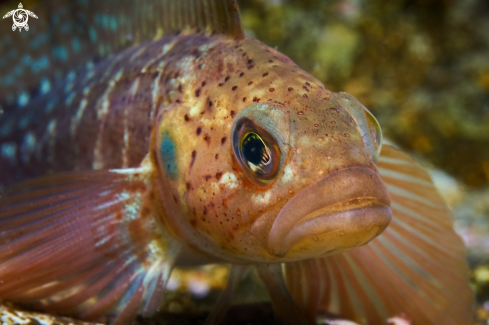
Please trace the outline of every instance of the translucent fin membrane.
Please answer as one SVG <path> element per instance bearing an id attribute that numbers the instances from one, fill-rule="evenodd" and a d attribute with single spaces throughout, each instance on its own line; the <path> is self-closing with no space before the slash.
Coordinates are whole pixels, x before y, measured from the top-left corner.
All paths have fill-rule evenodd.
<path id="1" fill-rule="evenodd" d="M 137 313 L 148 316 L 156 310 L 162 299 L 165 285 L 179 247 L 156 223 L 148 171 L 142 168 L 113 171 L 78 172 L 51 176 L 24 183 L 0 194 L 0 298 L 29 305 L 37 309 L 60 314 L 71 315 L 85 319 L 102 319 L 104 315 L 115 324 L 128 324 Z"/>
<path id="2" fill-rule="evenodd" d="M 466 263 L 463 243 L 453 230 L 451 217 L 448 209 L 434 187 L 428 174 L 415 164 L 408 156 L 384 144 L 377 166 L 380 173 L 391 195 L 393 218 L 388 228 L 379 236 L 366 245 L 338 255 L 287 264 L 286 270 L 287 284 L 294 298 L 308 315 L 316 315 L 319 310 L 331 312 L 363 324 L 384 324 L 389 317 L 405 314 L 416 324 L 431 325 L 442 324 L 449 325 L 470 324 L 474 297 L 468 283 L 468 271 Z"/>

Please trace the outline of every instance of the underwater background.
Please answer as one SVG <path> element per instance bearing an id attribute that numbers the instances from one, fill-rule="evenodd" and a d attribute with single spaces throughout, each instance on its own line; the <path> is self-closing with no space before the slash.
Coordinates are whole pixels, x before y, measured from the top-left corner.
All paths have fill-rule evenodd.
<path id="1" fill-rule="evenodd" d="M 320 80 L 332 91 L 345 91 L 352 94 L 376 116 L 387 139 L 413 156 L 430 171 L 440 191 L 453 211 L 456 229 L 467 245 L 472 284 L 477 296 L 476 324 L 487 324 L 489 314 L 489 1 L 481 0 L 278 0 L 238 0 L 246 33 L 287 55 L 302 68 Z M 199 313 L 209 309 L 225 283 L 228 272 L 226 266 L 210 265 L 196 270 L 178 269 L 172 277 L 164 308 L 167 312 L 189 315 L 159 323 L 164 324 L 188 322 L 193 323 L 204 319 Z M 242 284 L 235 301 L 258 304 L 268 299 L 255 274 L 249 274 Z M 18 1 L 0 1 L 1 13 L 17 8 Z M 35 11 L 38 0 L 22 1 L 25 8 Z M 11 19 L 0 21 L 0 28 L 11 29 Z M 267 324 L 270 310 L 263 306 L 263 324 Z M 2 48 L 0 56 L 6 55 L 7 49 Z M 228 322 L 241 324 L 238 318 Z M 30 32 L 35 32 L 35 19 Z M 245 315 L 245 307 L 240 307 Z"/>

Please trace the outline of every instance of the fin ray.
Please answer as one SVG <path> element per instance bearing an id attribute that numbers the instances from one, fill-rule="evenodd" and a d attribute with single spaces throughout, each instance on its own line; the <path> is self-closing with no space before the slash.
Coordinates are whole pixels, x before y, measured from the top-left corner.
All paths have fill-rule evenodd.
<path id="1" fill-rule="evenodd" d="M 1 229 L 0 252 L 0 297 L 7 300 L 31 305 L 37 309 L 92 319 L 97 319 L 103 316 L 114 317 L 113 323 L 126 323 L 138 313 L 150 316 L 159 307 L 179 246 L 156 221 L 156 211 L 152 202 L 151 168 L 145 167 L 110 171 L 78 172 L 49 176 L 26 182 L 3 191 L 0 200 L 0 223 Z"/>

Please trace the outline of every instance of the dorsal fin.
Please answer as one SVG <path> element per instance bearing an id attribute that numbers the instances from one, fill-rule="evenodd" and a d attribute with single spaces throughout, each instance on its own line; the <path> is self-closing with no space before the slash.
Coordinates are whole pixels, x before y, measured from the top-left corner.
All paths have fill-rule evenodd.
<path id="1" fill-rule="evenodd" d="M 0 109 L 7 111 L 17 106 L 23 106 L 34 98 L 47 92 L 62 80 L 86 69 L 98 61 L 133 45 L 171 35 L 183 30 L 198 31 L 233 39 L 245 38 L 241 24 L 238 6 L 235 0 L 98 0 L 94 1 L 82 0 L 71 1 L 63 0 L 44 0 L 39 2 L 37 7 L 24 7 L 37 15 L 39 19 L 29 19 L 29 31 L 13 32 L 11 27 L 12 21 L 2 20 L 0 32 Z M 2 15 L 15 8 L 2 6 Z"/>

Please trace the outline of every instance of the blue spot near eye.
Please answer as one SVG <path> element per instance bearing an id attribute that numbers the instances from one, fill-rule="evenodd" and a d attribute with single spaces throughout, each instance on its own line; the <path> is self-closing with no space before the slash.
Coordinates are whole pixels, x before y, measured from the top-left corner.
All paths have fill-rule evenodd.
<path id="1" fill-rule="evenodd" d="M 81 44 L 79 40 L 77 38 L 73 38 L 71 43 L 73 51 L 76 53 L 78 53 L 79 52 L 81 48 Z"/>
<path id="2" fill-rule="evenodd" d="M 160 150 L 161 159 L 167 174 L 171 179 L 176 180 L 178 177 L 178 171 L 176 159 L 176 146 L 174 141 L 172 137 L 169 132 L 164 132 L 162 135 Z"/>

